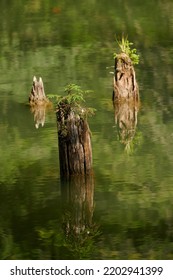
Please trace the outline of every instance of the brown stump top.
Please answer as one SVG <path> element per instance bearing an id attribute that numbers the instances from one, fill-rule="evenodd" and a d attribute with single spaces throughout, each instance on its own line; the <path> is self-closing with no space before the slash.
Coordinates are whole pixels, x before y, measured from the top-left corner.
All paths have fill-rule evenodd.
<path id="1" fill-rule="evenodd" d="M 115 59 L 115 65 L 114 78 L 114 82 L 113 87 L 114 85 L 113 94 L 113 100 L 118 100 L 125 99 L 123 100 L 131 99 L 135 100 L 134 99 L 138 100 L 139 98 L 139 94 L 138 85 L 136 79 L 135 71 L 131 60 L 129 56 L 125 53 L 120 53 Z"/>

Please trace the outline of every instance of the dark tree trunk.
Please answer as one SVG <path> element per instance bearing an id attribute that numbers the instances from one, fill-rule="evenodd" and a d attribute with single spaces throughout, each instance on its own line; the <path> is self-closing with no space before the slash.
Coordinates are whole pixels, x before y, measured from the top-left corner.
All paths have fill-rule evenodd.
<path id="1" fill-rule="evenodd" d="M 60 171 L 61 177 L 67 177 L 71 175 L 79 174 L 84 175 L 89 174 L 92 170 L 92 153 L 90 133 L 89 127 L 86 119 L 83 114 L 84 109 L 81 109 L 79 113 L 79 107 L 76 113 L 75 108 L 71 108 L 70 104 L 60 104 L 57 109 L 56 116 L 57 114 L 58 131 L 59 149 L 60 167 Z"/>
<path id="2" fill-rule="evenodd" d="M 139 94 L 138 87 L 135 74 L 135 71 L 130 58 L 124 53 L 120 53 L 115 59 L 115 68 L 114 79 L 113 100 L 118 100 L 125 99 L 125 100 L 129 99 L 138 100 L 139 98 Z"/>

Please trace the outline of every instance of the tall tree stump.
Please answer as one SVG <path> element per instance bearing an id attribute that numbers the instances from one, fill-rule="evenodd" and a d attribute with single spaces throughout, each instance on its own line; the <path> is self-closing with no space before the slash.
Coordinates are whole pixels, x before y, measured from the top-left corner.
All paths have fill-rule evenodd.
<path id="1" fill-rule="evenodd" d="M 81 107 L 77 107 L 69 105 L 64 99 L 64 102 L 61 102 L 57 107 L 56 115 L 57 117 L 58 131 L 59 151 L 60 167 L 60 171 L 61 177 L 68 177 L 71 175 L 78 175 L 76 174 L 84 175 L 89 174 L 92 170 L 92 152 L 90 132 L 89 126 L 87 122 L 85 109 Z"/>
<path id="2" fill-rule="evenodd" d="M 120 100 L 124 99 L 125 100 L 129 99 L 138 100 L 139 98 L 139 94 L 138 85 L 136 79 L 135 71 L 130 58 L 127 54 L 123 53 L 121 53 L 115 57 L 115 63 L 114 79 L 113 86 L 113 100 Z"/>

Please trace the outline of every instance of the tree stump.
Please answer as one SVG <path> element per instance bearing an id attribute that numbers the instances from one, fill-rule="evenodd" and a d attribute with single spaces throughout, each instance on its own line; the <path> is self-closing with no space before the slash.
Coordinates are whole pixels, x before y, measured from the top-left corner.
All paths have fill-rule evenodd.
<path id="1" fill-rule="evenodd" d="M 49 101 L 45 94 L 44 89 L 43 81 L 41 77 L 40 77 L 38 81 L 37 79 L 34 75 L 33 80 L 33 84 L 31 90 L 31 92 L 29 96 L 29 102 L 31 106 L 38 105 L 42 105 L 48 103 Z"/>
<path id="2" fill-rule="evenodd" d="M 39 128 L 40 124 L 43 128 L 45 121 L 46 110 L 48 107 L 52 107 L 52 104 L 46 96 L 45 94 L 43 82 L 42 78 L 40 77 L 38 81 L 34 75 L 33 79 L 33 83 L 29 97 L 29 102 L 31 109 L 31 111 L 34 115 L 35 128 Z"/>
<path id="3" fill-rule="evenodd" d="M 60 171 L 61 177 L 68 177 L 72 175 L 84 175 L 89 174 L 92 170 L 92 149 L 91 144 L 90 131 L 89 126 L 87 122 L 85 109 L 78 107 L 73 107 L 65 101 L 60 103 L 57 107 L 56 115 L 57 117 L 58 131 L 59 151 L 60 167 Z"/>
<path id="4" fill-rule="evenodd" d="M 120 100 L 124 99 L 125 100 L 129 99 L 138 100 L 139 98 L 139 94 L 138 85 L 136 79 L 135 71 L 131 60 L 127 54 L 123 53 L 120 53 L 115 59 L 115 69 L 114 74 L 113 93 L 113 100 Z"/>

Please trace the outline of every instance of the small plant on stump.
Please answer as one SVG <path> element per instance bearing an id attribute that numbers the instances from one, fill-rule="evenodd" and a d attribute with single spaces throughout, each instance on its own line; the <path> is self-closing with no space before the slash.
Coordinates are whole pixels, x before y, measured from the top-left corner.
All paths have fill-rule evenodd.
<path id="1" fill-rule="evenodd" d="M 90 131 L 89 126 L 87 122 L 87 116 L 92 115 L 96 110 L 92 108 L 87 108 L 83 106 L 84 102 L 83 94 L 89 91 L 84 91 L 78 86 L 74 84 L 70 84 L 65 88 L 66 96 L 56 96 L 56 112 L 58 128 L 59 151 L 60 165 L 60 171 L 61 177 L 68 177 L 72 175 L 85 175 L 90 173 L 92 169 L 92 153 L 90 135 Z"/>
<path id="2" fill-rule="evenodd" d="M 84 96 L 85 95 L 93 91 L 89 90 L 82 90 L 81 87 L 75 84 L 69 84 L 64 88 L 64 92 L 68 95 L 63 96 L 52 94 L 48 94 L 48 97 L 53 100 L 53 104 L 54 103 L 56 107 L 56 111 L 60 110 L 58 109 L 60 108 L 67 112 L 68 110 L 68 108 L 72 110 L 73 110 L 81 116 L 86 117 L 89 115 L 93 115 L 95 113 L 96 109 L 89 107 L 86 108 L 84 105 L 85 101 Z"/>
<path id="3" fill-rule="evenodd" d="M 128 41 L 127 37 L 122 36 L 122 39 L 120 40 L 116 39 L 116 41 L 118 45 L 120 53 L 119 53 L 115 52 L 114 54 L 114 58 L 118 58 L 119 54 L 122 53 L 124 53 L 130 58 L 133 65 L 138 64 L 139 64 L 139 54 L 137 54 L 137 52 L 136 48 L 132 48 L 133 44 L 133 43 Z"/>

